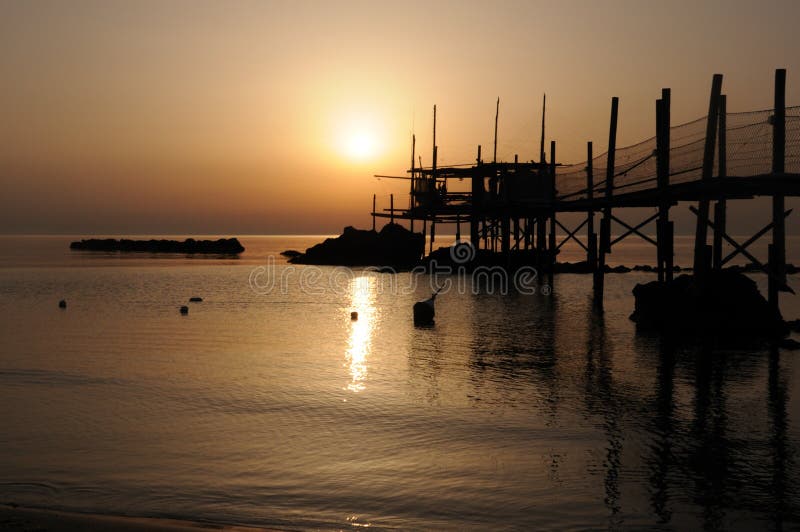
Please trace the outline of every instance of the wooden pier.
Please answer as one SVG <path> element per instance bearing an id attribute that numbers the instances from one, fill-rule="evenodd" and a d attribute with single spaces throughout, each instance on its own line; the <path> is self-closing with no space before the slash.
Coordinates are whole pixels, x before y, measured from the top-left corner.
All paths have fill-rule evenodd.
<path id="1" fill-rule="evenodd" d="M 777 309 L 780 291 L 790 291 L 786 279 L 785 220 L 791 211 L 785 211 L 784 198 L 800 195 L 800 107 L 785 107 L 786 70 L 780 69 L 775 72 L 774 108 L 750 112 L 728 113 L 720 73 L 713 76 L 707 117 L 672 127 L 670 115 L 671 91 L 664 88 L 655 106 L 656 136 L 623 149 L 616 146 L 619 99 L 612 97 L 607 152 L 594 157 L 592 141 L 587 144 L 587 161 L 573 165 L 556 164 L 556 142 L 550 142 L 549 163 L 545 154 L 544 109 L 542 115 L 542 136 L 538 161 L 497 162 L 497 116 L 492 162 L 484 162 L 479 145 L 475 162 L 465 165 L 437 166 L 436 111 L 434 106 L 434 128 L 431 166 L 424 167 L 415 163 L 416 141 L 412 139 L 411 167 L 403 178 L 410 180 L 409 207 L 396 209 L 393 196 L 388 210 L 376 211 L 374 202 L 372 216 L 400 220 L 421 223 L 423 235 L 429 231 L 432 251 L 437 224 L 455 224 L 458 241 L 462 222 L 468 224 L 471 245 L 507 256 L 521 255 L 551 276 L 560 247 L 572 239 L 586 252 L 587 267 L 594 275 L 595 304 L 602 308 L 605 264 L 615 245 L 633 235 L 655 246 L 658 280 L 672 280 L 674 228 L 670 211 L 681 202 L 693 202 L 689 209 L 696 217 L 693 269 L 699 279 L 710 271 L 722 268 L 739 254 L 768 276 L 768 299 Z M 727 202 L 764 196 L 772 197 L 771 222 L 744 242 L 738 242 L 726 232 Z M 655 213 L 634 225 L 616 216 L 620 208 L 655 207 Z M 756 240 L 771 235 L 767 259 L 761 261 L 747 250 Z M 558 213 L 586 213 L 583 221 L 571 229 L 558 220 Z M 649 224 L 655 224 L 655 239 L 643 230 Z M 454 180 L 468 182 L 467 190 L 459 190 Z M 616 224 L 622 233 L 612 238 L 612 225 Z M 733 251 L 723 256 L 725 242 Z M 556 228 L 565 234 L 559 243 Z"/>

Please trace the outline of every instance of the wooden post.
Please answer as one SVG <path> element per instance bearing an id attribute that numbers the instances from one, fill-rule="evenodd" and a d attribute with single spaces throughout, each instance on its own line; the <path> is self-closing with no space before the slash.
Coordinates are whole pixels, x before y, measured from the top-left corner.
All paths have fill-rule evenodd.
<path id="1" fill-rule="evenodd" d="M 657 185 L 660 193 L 659 210 L 659 215 L 657 223 L 657 259 L 658 281 L 672 280 L 672 234 L 669 229 L 670 225 L 669 216 L 670 203 L 668 197 L 670 166 L 671 90 L 665 87 L 662 91 L 662 98 L 657 101 L 656 108 L 657 136 Z"/>
<path id="2" fill-rule="evenodd" d="M 715 205 L 714 212 L 713 253 L 713 269 L 718 271 L 722 269 L 722 258 L 723 235 L 726 230 L 726 199 L 723 194 L 717 201 Z M 727 174 L 726 127 L 726 96 L 721 94 L 719 106 L 718 158 L 718 174 L 719 179 L 725 179 Z"/>
<path id="3" fill-rule="evenodd" d="M 544 165 L 545 159 L 545 123 L 546 101 L 546 94 L 543 94 L 542 118 L 541 125 L 540 150 L 540 163 Z"/>
<path id="4" fill-rule="evenodd" d="M 597 270 L 594 277 L 594 300 L 597 307 L 602 308 L 603 302 L 605 259 L 606 254 L 610 252 L 610 231 L 612 211 L 611 204 L 613 196 L 615 161 L 616 140 L 619 98 L 613 96 L 612 101 L 606 171 L 606 185 L 605 189 L 606 203 L 601 224 L 600 250 Z"/>
<path id="5" fill-rule="evenodd" d="M 496 163 L 497 161 L 497 137 L 498 129 L 499 107 L 499 98 L 498 96 L 496 106 L 496 112 L 494 132 L 494 147 L 493 162 Z"/>
<path id="6" fill-rule="evenodd" d="M 551 156 L 550 165 L 549 191 L 548 195 L 550 216 L 549 246 L 549 271 L 551 279 L 555 268 L 557 248 L 556 235 L 556 212 L 555 208 L 556 194 L 556 142 L 551 140 L 550 147 Z"/>
<path id="7" fill-rule="evenodd" d="M 460 219 L 460 215 L 458 212 L 456 215 L 456 242 L 459 243 L 461 239 L 460 224 L 461 223 Z"/>
<path id="8" fill-rule="evenodd" d="M 471 177 L 471 203 L 470 226 L 470 240 L 473 246 L 476 250 L 480 248 L 480 234 L 479 227 L 481 208 L 481 204 L 483 197 L 483 177 L 481 169 L 481 146 L 478 144 L 476 166 Z"/>
<path id="9" fill-rule="evenodd" d="M 415 191 L 416 176 L 415 171 L 415 134 L 412 134 L 412 141 L 411 164 L 411 180 L 409 202 L 409 209 L 412 213 L 410 219 L 410 230 L 413 234 L 414 230 L 414 218 L 413 214 Z"/>
<path id="10" fill-rule="evenodd" d="M 589 209 L 587 212 L 587 264 L 592 272 L 596 271 L 597 261 L 597 237 L 594 226 L 594 211 L 592 207 L 594 199 L 593 160 L 593 144 L 590 140 L 587 144 L 587 165 L 586 169 L 587 175 L 587 201 L 589 205 Z"/>
<path id="11" fill-rule="evenodd" d="M 390 224 L 394 224 L 394 203 L 393 194 L 394 193 L 390 194 Z"/>
<path id="12" fill-rule="evenodd" d="M 716 146 L 716 135 L 718 124 L 719 101 L 721 93 L 722 79 L 721 73 L 713 75 L 707 122 L 702 176 L 702 180 L 707 181 L 712 178 L 714 167 L 714 154 Z M 698 203 L 698 210 L 694 248 L 694 270 L 695 276 L 702 276 L 708 269 L 708 256 L 706 248 L 707 234 L 707 225 L 709 214 L 709 199 L 701 199 Z"/>
<path id="13" fill-rule="evenodd" d="M 773 223 L 771 251 L 769 258 L 770 270 L 773 274 L 769 277 L 768 298 L 771 305 L 775 310 L 779 312 L 779 291 L 786 282 L 785 265 L 785 233 L 784 210 L 784 194 L 773 194 L 772 213 Z M 772 174 L 783 174 L 785 170 L 785 93 L 786 69 L 778 69 L 775 74 L 774 114 L 773 121 L 773 147 Z"/>
<path id="14" fill-rule="evenodd" d="M 372 211 L 372 230 L 375 231 L 376 229 L 376 222 L 375 218 L 376 206 L 376 194 L 373 194 Z"/>

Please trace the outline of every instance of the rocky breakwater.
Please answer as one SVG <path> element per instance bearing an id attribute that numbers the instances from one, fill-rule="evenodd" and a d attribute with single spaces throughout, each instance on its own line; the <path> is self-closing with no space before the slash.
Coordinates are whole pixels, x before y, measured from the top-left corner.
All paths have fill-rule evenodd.
<path id="1" fill-rule="evenodd" d="M 85 251 L 118 252 L 172 253 L 181 254 L 218 254 L 222 255 L 241 254 L 245 249 L 236 238 L 232 238 L 213 240 L 197 240 L 189 238 L 183 241 L 160 239 L 141 240 L 121 239 L 85 239 L 70 243 L 70 249 Z"/>

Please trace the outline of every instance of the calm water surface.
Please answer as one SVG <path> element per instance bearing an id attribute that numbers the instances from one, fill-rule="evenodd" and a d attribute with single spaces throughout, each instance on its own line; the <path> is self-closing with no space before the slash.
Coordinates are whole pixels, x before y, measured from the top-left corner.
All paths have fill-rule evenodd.
<path id="1" fill-rule="evenodd" d="M 437 322 L 434 328 L 413 328 L 410 313 L 413 302 L 430 294 L 424 276 L 412 290 L 412 275 L 346 275 L 332 267 L 312 272 L 265 258 L 287 248 L 304 249 L 319 237 L 245 237 L 247 252 L 239 259 L 72 253 L 66 249 L 69 237 L 3 237 L 0 275 L 0 502 L 93 512 L 183 518 L 294 529 L 345 529 L 368 525 L 378 529 L 539 529 L 554 528 L 771 529 L 800 527 L 799 416 L 800 354 L 756 348 L 712 350 L 698 346 L 670 346 L 636 332 L 628 317 L 633 307 L 631 287 L 653 277 L 644 273 L 608 276 L 605 317 L 591 313 L 589 276 L 557 275 L 551 296 L 448 292 L 437 299 Z M 800 318 L 800 303 L 785 297 L 785 317 Z M 195 294 L 205 299 L 182 317 L 177 309 Z M 56 308 L 62 297 L 70 302 L 67 311 Z M 630 246 L 630 264 L 641 249 Z M 626 263 L 623 247 L 614 260 Z"/>

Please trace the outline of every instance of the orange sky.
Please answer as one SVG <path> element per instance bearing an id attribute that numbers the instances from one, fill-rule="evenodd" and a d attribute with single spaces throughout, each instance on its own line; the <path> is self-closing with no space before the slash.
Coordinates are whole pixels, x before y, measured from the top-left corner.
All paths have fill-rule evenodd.
<path id="1" fill-rule="evenodd" d="M 431 106 L 439 107 L 438 140 L 441 164 L 470 162 L 479 143 L 490 154 L 496 96 L 501 98 L 499 159 L 533 158 L 538 149 L 541 94 L 548 93 L 548 140 L 557 140 L 560 163 L 583 160 L 586 140 L 605 150 L 610 96 L 621 97 L 619 142 L 624 146 L 653 135 L 655 101 L 662 87 L 672 87 L 674 125 L 705 114 L 712 73 L 722 72 L 730 111 L 771 107 L 774 68 L 788 68 L 788 104 L 800 104 L 800 47 L 797 43 L 798 2 L 507 2 L 147 2 L 33 2 L 8 0 L 0 4 L 0 117 L 0 233 L 332 233 L 349 224 L 367 227 L 372 194 L 406 193 L 405 183 L 374 180 L 373 173 L 401 174 L 409 164 L 410 134 L 415 129 L 423 162 L 430 163 Z M 365 134 L 373 144 L 361 158 L 350 153 L 352 137 Z"/>

